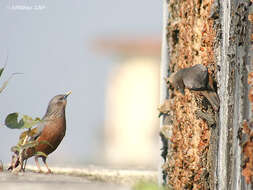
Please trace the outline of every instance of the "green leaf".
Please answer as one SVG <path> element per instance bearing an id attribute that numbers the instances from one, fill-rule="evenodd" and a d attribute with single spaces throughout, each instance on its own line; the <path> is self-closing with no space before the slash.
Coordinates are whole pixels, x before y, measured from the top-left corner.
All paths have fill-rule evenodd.
<path id="1" fill-rule="evenodd" d="M 28 128 L 28 129 L 39 123 L 41 121 L 40 118 L 36 117 L 38 118 L 32 119 L 33 118 L 26 115 L 23 115 L 23 118 L 22 119 L 24 123 L 24 126 L 21 128 Z"/>
<path id="2" fill-rule="evenodd" d="M 14 129 L 15 128 L 20 128 L 24 125 L 23 120 L 18 121 L 18 113 L 16 112 L 14 113 L 12 113 L 7 116 L 5 120 L 5 125 L 10 128 Z"/>
<path id="3" fill-rule="evenodd" d="M 19 113 L 15 112 L 16 113 L 12 113 L 7 116 L 5 120 L 5 125 L 9 128 L 13 129 L 17 129 L 30 128 L 37 124 L 41 121 L 39 118 L 32 119 L 32 118 L 26 115 L 23 115 L 21 119 L 19 120 L 18 121 Z"/>
<path id="4" fill-rule="evenodd" d="M 48 156 L 44 153 L 40 151 L 39 151 L 34 154 L 37 156 L 41 156 L 46 157 Z"/>

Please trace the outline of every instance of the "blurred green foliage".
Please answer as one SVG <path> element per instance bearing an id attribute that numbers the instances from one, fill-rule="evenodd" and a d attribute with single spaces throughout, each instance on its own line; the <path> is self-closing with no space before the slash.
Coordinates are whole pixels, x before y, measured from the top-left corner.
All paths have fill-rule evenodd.
<path id="1" fill-rule="evenodd" d="M 169 190 L 168 188 L 162 187 L 155 183 L 149 182 L 140 182 L 136 184 L 135 184 L 132 189 L 135 190 Z"/>

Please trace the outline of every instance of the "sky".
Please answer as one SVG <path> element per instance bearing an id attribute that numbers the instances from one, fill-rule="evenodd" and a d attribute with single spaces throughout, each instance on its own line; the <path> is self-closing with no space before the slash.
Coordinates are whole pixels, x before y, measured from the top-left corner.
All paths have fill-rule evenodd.
<path id="1" fill-rule="evenodd" d="M 20 72 L 24 74 L 14 76 L 0 97 L 0 122 L 3 123 L 8 113 L 17 112 L 35 117 L 42 117 L 45 113 L 49 100 L 57 94 L 63 94 L 71 89 L 72 93 L 69 97 L 66 110 L 67 128 L 66 136 L 58 149 L 54 154 L 55 160 L 50 158 L 52 162 L 63 163 L 67 160 L 71 163 L 95 164 L 103 151 L 101 144 L 103 136 L 105 92 L 108 75 L 115 62 L 115 58 L 95 51 L 92 47 L 95 40 L 101 38 L 109 38 L 155 36 L 161 35 L 162 21 L 162 1 L 152 0 L 109 0 L 103 1 L 91 0 L 1 0 L 0 5 L 0 67 L 4 65 L 8 54 L 7 66 L 0 80 L 0 86 L 13 72 Z M 10 149 L 17 141 L 20 130 L 9 129 L 3 126 L 0 129 L 0 158 L 5 164 L 9 163 L 11 154 Z"/>

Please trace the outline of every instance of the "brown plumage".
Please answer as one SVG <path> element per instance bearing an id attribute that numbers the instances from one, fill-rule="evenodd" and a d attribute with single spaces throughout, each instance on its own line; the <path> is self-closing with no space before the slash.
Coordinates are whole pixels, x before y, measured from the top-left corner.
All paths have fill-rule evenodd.
<path id="1" fill-rule="evenodd" d="M 54 151 L 58 147 L 65 135 L 66 128 L 65 109 L 67 102 L 67 98 L 68 96 L 71 92 L 68 93 L 63 95 L 58 95 L 51 99 L 48 106 L 45 116 L 42 118 L 42 122 L 40 122 L 36 128 L 32 129 L 33 132 L 34 130 L 34 134 L 30 137 L 30 141 L 34 141 L 35 140 L 38 142 L 48 142 L 46 143 L 41 143 L 34 147 L 30 148 L 27 149 L 23 156 L 22 160 L 21 162 L 19 157 L 12 164 L 9 168 L 11 170 L 15 168 L 22 162 L 33 156 L 35 156 L 35 161 L 37 166 L 39 170 L 41 173 L 41 169 L 38 160 L 39 157 L 41 157 L 44 163 L 47 168 L 47 173 L 51 173 L 51 171 L 48 166 L 46 162 L 46 157 L 42 155 L 35 155 L 36 152 L 41 152 L 47 155 L 48 155 Z M 21 167 L 22 169 L 22 165 L 21 163 Z"/>
<path id="2" fill-rule="evenodd" d="M 191 67 L 183 69 L 171 74 L 168 79 L 168 83 L 173 87 L 178 90 L 183 94 L 184 94 L 184 89 L 187 88 L 191 90 L 200 91 L 208 100 L 212 106 L 215 111 L 218 111 L 220 102 L 213 84 L 213 80 L 209 74 L 207 69 L 204 65 L 200 64 L 198 64 Z"/>

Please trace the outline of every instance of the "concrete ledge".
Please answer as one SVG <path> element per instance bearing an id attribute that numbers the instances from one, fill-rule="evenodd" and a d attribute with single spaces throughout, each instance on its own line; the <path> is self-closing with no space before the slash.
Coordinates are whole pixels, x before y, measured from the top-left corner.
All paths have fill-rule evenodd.
<path id="1" fill-rule="evenodd" d="M 74 176 L 84 177 L 89 180 L 93 180 L 110 183 L 122 184 L 131 185 L 137 182 L 142 181 L 146 181 L 157 182 L 158 175 L 158 171 L 146 170 L 136 170 L 120 169 L 116 169 L 94 168 L 70 168 L 54 167 L 50 167 L 50 168 L 54 174 L 60 174 Z M 25 168 L 29 171 L 36 172 L 37 170 L 38 169 L 34 166 L 29 165 Z M 42 167 L 42 171 L 46 171 L 46 169 Z"/>

